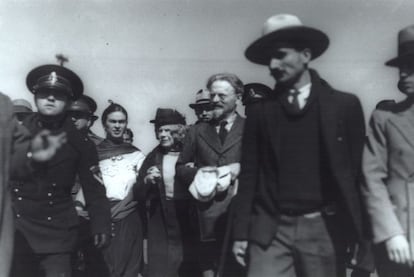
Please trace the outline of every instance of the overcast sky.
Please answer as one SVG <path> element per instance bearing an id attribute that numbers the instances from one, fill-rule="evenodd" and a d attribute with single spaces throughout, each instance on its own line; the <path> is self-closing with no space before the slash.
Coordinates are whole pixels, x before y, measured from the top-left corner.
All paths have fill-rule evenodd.
<path id="1" fill-rule="evenodd" d="M 367 118 L 378 101 L 382 99 L 400 99 L 401 95 L 396 88 L 397 70 L 383 66 L 385 61 L 395 56 L 397 52 L 397 31 L 413 23 L 414 1 L 410 0 L 203 0 L 118 0 L 114 1 L 100 0 L 69 1 L 65 0 L 0 0 L 0 90 L 13 98 L 33 99 L 25 84 L 26 75 L 35 66 L 50 63 L 56 63 L 55 54 L 62 53 L 71 60 L 65 66 L 75 71 L 84 81 L 85 93 L 96 99 L 100 116 L 109 98 L 126 107 L 130 115 L 130 126 L 135 134 L 135 144 L 147 153 L 156 145 L 152 126 L 148 121 L 153 118 L 157 107 L 174 108 L 185 114 L 190 124 L 196 119 L 188 106 L 194 99 L 196 91 L 204 86 L 208 76 L 220 72 L 231 72 L 237 74 L 245 83 L 262 82 L 270 86 L 275 85 L 266 67 L 249 63 L 244 56 L 244 50 L 251 42 L 260 36 L 264 21 L 273 14 L 288 13 L 298 15 L 304 24 L 321 29 L 330 37 L 331 43 L 328 51 L 311 65 L 334 87 L 357 94 L 360 98 Z M 94 130 L 103 135 L 100 122 L 95 122 Z"/>

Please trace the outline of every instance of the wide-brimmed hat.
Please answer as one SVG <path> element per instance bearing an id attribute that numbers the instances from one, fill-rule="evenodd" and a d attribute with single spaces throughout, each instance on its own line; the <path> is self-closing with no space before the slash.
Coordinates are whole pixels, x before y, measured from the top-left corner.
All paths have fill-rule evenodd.
<path id="1" fill-rule="evenodd" d="M 244 92 L 242 96 L 242 101 L 243 105 L 247 105 L 266 99 L 270 96 L 272 92 L 271 88 L 261 83 L 251 83 L 244 85 Z"/>
<path id="2" fill-rule="evenodd" d="M 13 105 L 13 112 L 16 113 L 21 113 L 28 114 L 33 112 L 33 110 L 32 106 L 29 101 L 28 101 L 24 99 L 16 99 L 12 101 Z"/>
<path id="3" fill-rule="evenodd" d="M 298 46 L 305 47 L 311 49 L 312 55 L 312 60 L 318 57 L 328 48 L 329 42 L 329 38 L 325 33 L 315 28 L 304 26 L 297 16 L 287 14 L 279 14 L 271 17 L 265 22 L 262 33 L 262 37 L 253 42 L 245 51 L 245 55 L 247 59 L 254 63 L 265 65 L 268 65 L 273 51 L 276 44 Z"/>
<path id="4" fill-rule="evenodd" d="M 196 94 L 196 98 L 195 103 L 193 103 L 189 104 L 189 107 L 193 109 L 197 108 L 197 107 L 209 105 L 211 104 L 210 92 L 207 90 L 200 89 Z"/>
<path id="5" fill-rule="evenodd" d="M 80 78 L 72 71 L 67 68 L 57 65 L 49 64 L 40 66 L 31 70 L 27 76 L 26 80 L 26 84 L 29 90 L 34 94 L 39 91 L 43 89 L 54 89 L 59 90 L 68 94 L 71 99 L 76 100 L 83 92 L 83 84 Z"/>
<path id="6" fill-rule="evenodd" d="M 93 114 L 97 111 L 97 105 L 95 101 L 90 97 L 86 95 L 81 95 L 78 99 L 72 102 L 68 109 L 68 112 L 81 112 L 87 114 L 91 116 L 92 120 L 96 120 L 99 117 Z"/>
<path id="7" fill-rule="evenodd" d="M 157 126 L 169 125 L 174 124 L 181 124 L 186 125 L 186 121 L 184 116 L 180 113 L 177 111 L 173 109 L 163 108 L 158 108 L 156 112 L 156 114 L 155 119 L 150 120 L 150 123 L 154 123 Z"/>
<path id="8" fill-rule="evenodd" d="M 406 62 L 408 58 L 409 59 L 413 59 L 414 61 L 414 25 L 411 25 L 399 31 L 398 36 L 398 56 L 386 62 L 385 65 L 389 66 L 398 67 L 402 62 Z"/>

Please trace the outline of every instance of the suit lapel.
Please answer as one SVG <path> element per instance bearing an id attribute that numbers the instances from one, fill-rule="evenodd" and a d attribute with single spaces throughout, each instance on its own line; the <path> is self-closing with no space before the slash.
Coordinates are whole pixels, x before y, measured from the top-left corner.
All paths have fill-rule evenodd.
<path id="1" fill-rule="evenodd" d="M 200 131 L 200 136 L 205 142 L 207 144 L 215 151 L 220 154 L 222 146 L 218 135 L 214 125 L 210 124 L 206 124 L 202 131 L 201 133 Z"/>
<path id="2" fill-rule="evenodd" d="M 401 114 L 403 115 L 390 118 L 390 122 L 392 126 L 399 131 L 400 135 L 401 134 L 410 146 L 414 148 L 414 125 L 412 122 L 413 118 L 414 118 L 412 113 L 409 110 L 405 112 Z"/>
<path id="3" fill-rule="evenodd" d="M 244 123 L 244 119 L 237 115 L 232 127 L 228 133 L 225 140 L 221 150 L 222 153 L 226 151 L 241 140 L 242 138 L 243 127 Z"/>
<path id="4" fill-rule="evenodd" d="M 282 108 L 281 104 L 277 99 L 272 101 L 264 104 L 263 107 L 264 116 L 263 118 L 265 121 L 265 125 L 267 129 L 269 135 L 270 143 L 275 153 L 276 158 L 279 164 L 280 137 L 280 131 L 279 122 L 281 110 Z"/>
<path id="5" fill-rule="evenodd" d="M 319 82 L 317 82 L 312 84 L 312 93 L 315 93 L 317 96 L 317 100 L 319 103 L 319 110 L 321 134 L 323 143 L 326 147 L 327 152 L 330 158 L 334 150 L 334 146 L 333 144 L 336 140 L 336 125 L 338 124 L 337 111 L 336 101 L 332 91 L 325 87 L 321 86 Z"/>

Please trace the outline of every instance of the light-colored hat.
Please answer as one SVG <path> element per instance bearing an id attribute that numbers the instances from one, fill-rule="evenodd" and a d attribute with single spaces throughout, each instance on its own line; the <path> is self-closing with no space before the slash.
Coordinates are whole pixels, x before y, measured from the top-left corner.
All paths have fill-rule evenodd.
<path id="1" fill-rule="evenodd" d="M 297 16 L 288 14 L 279 14 L 271 17 L 264 23 L 262 37 L 253 42 L 245 51 L 245 55 L 247 59 L 254 63 L 265 65 L 268 65 L 271 57 L 271 52 L 274 48 L 276 44 L 284 44 L 293 46 L 297 45 L 306 47 L 311 49 L 312 55 L 312 59 L 319 57 L 327 48 L 329 44 L 329 39 L 326 34 L 319 30 L 311 27 L 304 26 Z"/>
<path id="2" fill-rule="evenodd" d="M 398 67 L 402 62 L 406 62 L 408 58 L 409 59 L 413 59 L 414 61 L 414 25 L 411 25 L 399 31 L 398 36 L 398 56 L 384 63 L 388 66 Z"/>
<path id="3" fill-rule="evenodd" d="M 23 99 L 16 99 L 12 101 L 13 105 L 13 112 L 16 113 L 32 113 L 33 111 L 32 105 L 27 100 Z"/>
<path id="4" fill-rule="evenodd" d="M 196 98 L 195 103 L 189 104 L 189 107 L 193 109 L 194 109 L 198 106 L 203 105 L 207 105 L 211 104 L 210 92 L 208 90 L 204 89 L 205 90 L 201 89 L 196 93 Z"/>

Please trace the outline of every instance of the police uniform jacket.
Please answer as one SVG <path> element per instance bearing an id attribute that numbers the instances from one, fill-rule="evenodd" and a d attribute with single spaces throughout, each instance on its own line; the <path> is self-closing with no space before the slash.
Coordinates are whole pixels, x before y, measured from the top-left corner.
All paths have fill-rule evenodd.
<path id="1" fill-rule="evenodd" d="M 57 152 L 51 160 L 34 168 L 29 177 L 21 175 L 14 179 L 11 186 L 16 229 L 22 233 L 35 253 L 59 253 L 71 251 L 74 247 L 77 235 L 78 218 L 71 195 L 71 189 L 75 182 L 76 175 L 78 175 L 82 184 L 87 206 L 91 219 L 91 234 L 104 233 L 109 235 L 110 225 L 110 210 L 104 187 L 93 176 L 90 168 L 99 165 L 95 145 L 86 136 L 81 134 L 68 119 L 53 126 L 46 126 L 40 119 L 40 115 L 36 113 L 26 118 L 23 123 L 33 135 L 45 128 L 58 132 L 63 131 L 67 133 L 67 142 Z"/>

